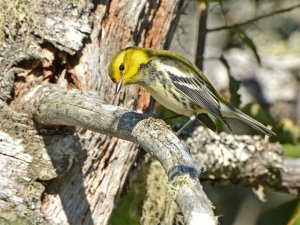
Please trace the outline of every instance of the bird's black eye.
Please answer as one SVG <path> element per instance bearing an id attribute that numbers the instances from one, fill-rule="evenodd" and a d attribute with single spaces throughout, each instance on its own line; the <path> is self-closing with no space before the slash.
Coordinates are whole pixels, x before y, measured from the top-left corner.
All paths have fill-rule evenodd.
<path id="1" fill-rule="evenodd" d="M 124 71 L 125 67 L 124 64 L 121 64 L 119 67 L 120 72 L 121 71 Z"/>

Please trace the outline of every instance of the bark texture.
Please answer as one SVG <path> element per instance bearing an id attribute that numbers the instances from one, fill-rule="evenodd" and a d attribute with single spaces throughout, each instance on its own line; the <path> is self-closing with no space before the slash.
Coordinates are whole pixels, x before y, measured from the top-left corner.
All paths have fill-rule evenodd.
<path id="1" fill-rule="evenodd" d="M 107 68 L 112 55 L 121 49 L 130 45 L 144 45 L 148 47 L 162 48 L 168 46 L 183 2 L 179 0 L 164 0 L 120 1 L 116 0 L 106 1 L 93 1 L 94 5 L 89 1 L 56 1 L 50 2 L 39 0 L 26 5 L 32 9 L 30 16 L 16 23 L 24 28 L 8 33 L 13 35 L 14 39 L 1 44 L 0 59 L 1 63 L 0 100 L 9 101 L 10 108 L 2 107 L 3 117 L 11 124 L 9 128 L 1 128 L 5 137 L 1 143 L 5 147 L 1 155 L 1 161 L 10 159 L 5 156 L 11 147 L 7 147 L 8 134 L 12 139 L 11 129 L 19 130 L 20 157 L 14 157 L 21 162 L 17 167 L 23 168 L 18 174 L 14 174 L 14 167 L 2 168 L 1 172 L 9 177 L 29 177 L 26 184 L 14 184 L 24 190 L 32 184 L 37 184 L 40 188 L 34 192 L 36 199 L 32 207 L 23 202 L 29 222 L 36 218 L 44 223 L 75 224 L 107 224 L 112 211 L 137 152 L 134 144 L 84 129 L 77 130 L 53 126 L 52 130 L 33 123 L 30 117 L 21 114 L 16 114 L 18 119 L 22 115 L 24 120 L 20 126 L 26 128 L 13 127 L 14 120 L 5 115 L 12 109 L 22 111 L 22 97 L 38 84 L 58 83 L 64 88 L 76 87 L 85 90 L 97 90 L 101 98 L 115 105 L 121 105 L 130 110 L 136 109 L 143 110 L 148 104 L 149 95 L 135 87 L 126 88 L 117 97 L 114 92 L 114 87 L 107 74 Z M 34 132 L 33 136 L 37 138 L 37 142 L 41 147 L 31 148 L 47 159 L 38 162 L 46 166 L 42 169 L 31 169 L 32 163 L 22 160 L 23 155 L 35 142 L 34 140 L 26 145 L 26 132 Z M 18 207 L 20 201 L 11 201 L 23 193 L 15 191 L 9 199 L 6 194 L 1 192 L 2 200 L 1 208 L 10 210 Z M 46 189 L 40 201 L 43 190 L 41 183 L 46 185 Z M 13 188 L 4 182 L 4 188 Z M 26 8 L 20 8 L 20 12 L 24 12 Z M 21 210 L 12 212 L 17 215 Z M 7 204 L 11 204 L 11 208 L 6 208 Z M 43 214 L 38 213 L 41 207 Z M 27 26 L 32 23 L 34 28 Z M 69 146 L 69 141 L 74 144 Z M 36 175 L 29 172 L 35 171 Z M 43 159 L 39 156 L 35 159 Z M 43 172 L 44 176 L 38 174 Z"/>
<path id="2" fill-rule="evenodd" d="M 99 90 L 100 98 L 114 105 L 120 105 L 130 110 L 136 108 L 143 103 L 138 102 L 139 91 L 138 87 L 130 87 L 125 89 L 116 97 L 115 90 L 107 74 L 107 68 L 111 58 L 117 51 L 130 45 L 147 45 L 151 47 L 162 48 L 170 37 L 170 27 L 179 11 L 181 1 L 121 1 L 113 0 L 100 2 L 95 8 L 93 19 L 93 29 L 90 36 L 90 42 L 87 43 L 82 51 L 82 55 L 78 56 L 78 63 L 69 71 L 77 87 L 85 89 Z M 116 200 L 120 193 L 128 172 L 135 158 L 137 151 L 132 143 L 115 138 L 85 130 L 79 129 L 78 131 L 80 138 L 83 142 L 83 149 L 87 149 L 85 159 L 80 160 L 70 172 L 67 179 L 54 181 L 49 188 L 54 194 L 47 194 L 47 204 L 43 204 L 43 212 L 51 219 L 61 218 L 58 222 L 67 220 L 72 224 L 76 224 L 78 220 L 83 224 L 107 224 Z M 163 21 L 158 26 L 152 23 L 159 18 Z M 61 203 L 66 210 L 61 211 Z"/>
<path id="3" fill-rule="evenodd" d="M 256 188 L 261 186 L 275 190 L 282 191 L 298 196 L 300 195 L 300 171 L 298 167 L 300 163 L 299 159 L 286 158 L 282 156 L 283 151 L 282 146 L 278 143 L 270 143 L 267 137 L 256 136 L 252 137 L 247 135 L 234 135 L 223 133 L 219 135 L 209 130 L 202 127 L 198 127 L 185 142 L 189 147 L 194 158 L 197 162 L 204 166 L 205 171 L 200 178 L 212 181 L 238 183 Z"/>
<path id="4" fill-rule="evenodd" d="M 0 223 L 8 221 L 49 224 L 108 224 L 109 218 L 124 184 L 128 172 L 135 158 L 137 152 L 135 144 L 116 138 L 120 137 L 140 144 L 163 162 L 163 166 L 171 180 L 170 187 L 189 224 L 199 224 L 206 219 L 202 224 L 215 224 L 216 222 L 211 212 L 211 207 L 202 190 L 199 181 L 195 181 L 200 171 L 196 164 L 192 163 L 187 153 L 174 154 L 170 151 L 160 152 L 164 148 L 186 148 L 167 129 L 164 125 L 156 120 L 144 119 L 148 116 L 133 113 L 129 110 L 144 110 L 148 105 L 149 95 L 137 87 L 128 87 L 122 90 L 117 97 L 114 92 L 115 88 L 107 75 L 107 67 L 112 55 L 122 48 L 132 45 L 160 48 L 168 46 L 182 5 L 182 0 L 95 1 L 93 6 L 90 1 L 45 1 L 41 0 L 32 4 L 33 16 L 28 19 L 28 24 L 34 24 L 34 29 L 30 28 L 28 33 L 24 27 L 26 20 L 18 21 L 18 27 L 24 28 L 7 34 L 14 38 L 0 46 L 0 100 L 0 129 Z M 299 161 L 281 158 L 280 148 L 269 144 L 267 140 L 254 138 L 211 134 L 206 130 L 199 130 L 192 138 L 186 140 L 199 163 L 208 169 L 202 179 L 227 180 L 256 186 L 260 184 L 299 195 Z M 37 85 L 57 83 L 62 87 L 56 91 L 63 95 L 57 95 L 52 104 L 44 105 L 40 108 L 36 105 L 24 106 L 24 101 L 39 102 L 33 90 Z M 108 106 L 108 113 L 97 120 L 99 113 L 93 112 L 86 118 L 91 120 L 88 126 L 83 126 L 80 115 L 84 115 L 98 100 L 88 101 L 95 97 L 113 105 L 120 105 L 127 109 L 126 113 L 115 106 Z M 69 107 L 77 100 L 86 106 L 74 113 L 62 104 L 53 104 L 57 101 L 64 100 L 68 92 L 73 94 L 74 101 L 68 101 Z M 75 87 L 84 90 L 93 90 L 96 94 L 86 91 L 84 99 L 75 99 L 78 92 L 66 91 Z M 64 110 L 64 118 L 42 116 L 51 110 L 58 112 Z M 30 114 L 23 113 L 25 107 L 31 109 L 32 116 L 41 122 L 56 124 L 52 126 L 44 126 L 34 121 Z M 58 126 L 59 125 L 80 125 L 85 128 Z M 182 164 L 195 169 L 191 172 L 180 165 Z M 100 131 L 116 137 L 100 134 L 93 131 Z M 118 121 L 108 123 L 115 115 Z M 274 152 L 267 151 L 274 148 Z M 103 121 L 100 125 L 96 122 Z"/>
<path id="5" fill-rule="evenodd" d="M 212 183 L 239 184 L 252 187 L 257 190 L 257 196 L 263 201 L 265 201 L 264 190 L 269 189 L 283 192 L 300 197 L 300 169 L 299 171 L 300 160 L 296 158 L 285 158 L 282 154 L 282 146 L 277 143 L 270 143 L 267 137 L 243 135 L 234 135 L 226 133 L 217 134 L 206 128 L 202 127 L 193 127 L 185 136 L 185 143 L 189 148 L 194 160 L 204 167 L 200 177 L 201 181 L 209 181 Z M 142 224 L 174 224 L 173 220 L 178 221 L 182 221 L 182 216 L 176 211 L 178 210 L 168 198 L 168 190 L 167 177 L 158 162 L 154 161 L 150 166 L 149 173 L 147 177 L 147 194 L 143 206 Z"/>
<path id="6" fill-rule="evenodd" d="M 191 158 L 186 147 L 166 125 L 159 120 L 148 118 L 149 116 L 145 114 L 139 114 L 125 110 L 120 107 L 104 104 L 97 93 L 89 92 L 84 92 L 77 90 L 64 91 L 57 87 L 49 86 L 39 86 L 25 97 L 26 107 L 30 112 L 29 114 L 34 116 L 35 120 L 43 124 L 53 124 L 60 125 L 79 126 L 87 129 L 121 138 L 136 143 L 153 156 L 159 160 L 168 175 L 169 181 L 170 196 L 175 199 L 182 211 L 188 224 L 196 224 L 202 221 L 206 224 L 216 224 L 216 219 L 213 214 L 212 207 L 210 202 L 203 191 L 198 179 L 200 172 L 200 168 Z"/>

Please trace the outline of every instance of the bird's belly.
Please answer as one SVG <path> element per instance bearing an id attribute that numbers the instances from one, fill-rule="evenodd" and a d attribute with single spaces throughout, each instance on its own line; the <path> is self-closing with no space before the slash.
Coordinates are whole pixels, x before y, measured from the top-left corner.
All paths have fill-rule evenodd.
<path id="1" fill-rule="evenodd" d="M 191 117 L 194 113 L 194 111 L 191 107 L 191 103 L 189 99 L 188 99 L 184 96 L 177 93 L 177 94 L 167 91 L 162 87 L 156 87 L 155 89 L 147 87 L 145 88 L 149 91 L 153 98 L 166 108 L 179 114 Z"/>

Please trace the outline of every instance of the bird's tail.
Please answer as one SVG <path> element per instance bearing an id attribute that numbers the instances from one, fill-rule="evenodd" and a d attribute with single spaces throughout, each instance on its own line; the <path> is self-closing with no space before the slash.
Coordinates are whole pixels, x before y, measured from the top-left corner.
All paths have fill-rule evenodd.
<path id="1" fill-rule="evenodd" d="M 237 119 L 247 124 L 255 129 L 260 131 L 269 136 L 276 135 L 275 133 L 266 127 L 266 126 L 254 119 L 242 112 L 240 110 L 233 106 L 229 103 L 225 104 L 222 104 L 221 107 L 222 114 L 226 117 L 233 118 Z"/>

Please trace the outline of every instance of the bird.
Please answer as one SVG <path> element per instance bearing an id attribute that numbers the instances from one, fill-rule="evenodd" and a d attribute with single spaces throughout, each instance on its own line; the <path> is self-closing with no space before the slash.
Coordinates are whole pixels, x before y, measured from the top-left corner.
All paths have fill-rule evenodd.
<path id="1" fill-rule="evenodd" d="M 264 125 L 241 111 L 232 105 L 229 101 L 219 94 L 207 78 L 199 68 L 186 58 L 180 55 L 167 50 L 161 50 L 132 46 L 124 49 L 113 56 L 109 65 L 108 72 L 111 79 L 116 84 L 116 92 L 118 93 L 124 85 L 138 84 L 142 86 L 152 95 L 155 100 L 168 109 L 176 113 L 189 117 L 191 119 L 179 130 L 181 131 L 188 126 L 195 120 L 198 119 L 212 130 L 216 130 L 214 123 L 207 114 L 210 114 L 221 120 L 230 130 L 232 130 L 229 124 L 225 118 L 232 118 L 237 119 L 243 122 L 265 134 L 271 136 L 276 134 Z"/>

